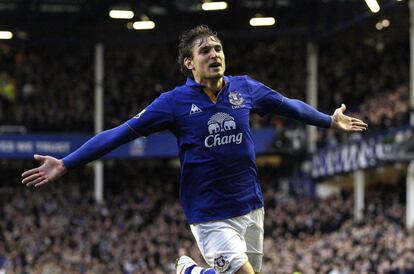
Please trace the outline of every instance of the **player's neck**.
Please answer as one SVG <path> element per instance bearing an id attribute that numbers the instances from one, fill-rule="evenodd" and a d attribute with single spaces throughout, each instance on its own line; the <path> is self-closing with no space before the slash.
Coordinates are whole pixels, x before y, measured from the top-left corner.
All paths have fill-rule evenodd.
<path id="1" fill-rule="evenodd" d="M 217 95 L 221 89 L 222 89 L 224 84 L 224 80 L 223 77 L 219 77 L 221 78 L 213 79 L 199 79 L 199 83 L 205 87 L 203 88 L 205 92 L 212 93 L 215 95 Z"/>

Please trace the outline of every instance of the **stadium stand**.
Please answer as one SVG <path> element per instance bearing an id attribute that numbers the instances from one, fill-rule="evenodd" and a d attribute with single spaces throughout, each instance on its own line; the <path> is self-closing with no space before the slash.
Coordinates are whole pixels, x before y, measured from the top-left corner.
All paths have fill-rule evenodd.
<path id="1" fill-rule="evenodd" d="M 15 100 L 10 100 L 2 96 L 0 112 L 0 124 L 24 127 L 26 132 L 93 132 L 93 109 L 89 107 L 93 102 L 93 59 L 92 48 L 73 49 L 77 46 L 54 45 L 44 52 L 44 45 L 32 46 L 21 46 L 1 43 L 0 54 L 6 61 L 0 69 L 15 81 Z M 327 113 L 331 113 L 341 102 L 345 102 L 350 113 L 369 122 L 371 132 L 397 127 L 408 123 L 408 41 L 404 41 L 386 44 L 380 52 L 374 45 L 344 43 L 340 42 L 320 46 L 319 107 Z M 106 51 L 105 112 L 105 128 L 110 128 L 120 124 L 140 111 L 161 93 L 183 83 L 185 79 L 180 73 L 176 64 L 175 50 L 171 54 L 171 48 L 176 48 L 175 42 L 167 44 L 141 45 L 135 47 L 109 47 Z M 303 41 L 275 40 L 237 42 L 230 40 L 224 40 L 230 74 L 248 74 L 290 97 L 305 99 L 305 46 Z M 275 127 L 279 134 L 275 144 L 276 149 L 290 147 L 295 151 L 303 151 L 306 138 L 303 125 L 272 115 L 261 118 L 257 115 L 252 115 L 251 124 L 252 128 Z M 349 135 L 331 131 L 319 130 L 318 146 L 322 147 L 347 140 Z M 54 104 L 44 104 L 45 97 Z M 352 59 L 348 54 L 352 48 Z M 242 61 L 238 55 L 246 56 Z"/>
<path id="2" fill-rule="evenodd" d="M 179 170 L 166 159 L 105 161 L 105 202 L 95 203 L 93 189 L 93 172 L 90 166 L 73 171 L 54 184 L 35 190 L 21 186 L 19 173 L 38 164 L 31 161 L 0 159 L 0 274 L 70 273 L 93 274 L 111 273 L 134 274 L 170 274 L 174 272 L 174 262 L 178 255 L 189 254 L 200 264 L 204 263 L 178 202 L 178 186 Z M 284 190 L 280 179 L 293 169 L 260 168 L 266 208 L 263 273 L 292 274 L 414 274 L 414 231 L 405 229 L 405 173 L 393 182 L 378 182 L 366 190 L 364 218 L 360 223 L 353 220 L 353 195 L 348 189 L 327 198 L 308 197 Z M 69 43 L 54 38 L 47 40 L 24 40 L 0 41 L 0 133 L 93 133 L 94 70 L 94 45 L 77 41 Z M 345 103 L 350 113 L 368 122 L 370 134 L 408 125 L 409 113 L 409 38 L 386 39 L 388 34 L 374 34 L 366 39 L 350 34 L 323 40 L 319 45 L 318 108 L 329 114 L 341 103 Z M 177 40 L 153 39 L 147 42 L 105 44 L 105 77 L 104 128 L 111 128 L 133 116 L 161 93 L 183 83 L 185 79 L 176 67 Z M 290 97 L 305 100 L 306 74 L 306 40 L 297 36 L 260 35 L 242 38 L 226 34 L 223 40 L 229 74 L 247 74 Z M 252 114 L 250 126 L 254 129 L 273 127 L 277 133 L 272 153 L 296 152 L 300 159 L 305 155 L 307 136 L 303 125 L 274 116 L 260 117 Z M 362 138 L 360 134 L 347 135 L 328 130 L 318 130 L 318 148 L 335 145 L 350 139 Z M 327 1 L 322 5 L 343 2 L 350 5 L 359 1 Z M 302 18 L 294 13 L 291 19 Z M 265 3 L 287 1 L 256 1 Z M 75 3 L 95 2 L 79 0 Z M 186 1 L 158 1 L 176 3 Z"/>
<path id="3" fill-rule="evenodd" d="M 1 172 L 11 178 L 0 187 L 1 202 L 0 209 L 1 226 L 0 257 L 1 267 L 11 273 L 171 273 L 174 260 L 179 253 L 192 254 L 199 263 L 203 262 L 178 203 L 178 170 L 161 163 L 107 162 L 106 169 L 107 184 L 104 204 L 95 204 L 93 197 L 91 168 L 84 168 L 73 172 L 53 186 L 41 189 L 33 196 L 33 190 L 21 187 L 18 178 L 15 174 L 33 163 L 17 161 L 9 162 L 2 161 Z M 326 199 L 315 199 L 283 195 L 271 172 L 263 168 L 262 182 L 266 203 L 264 273 L 282 273 L 290 274 L 296 271 L 302 273 L 364 273 L 405 274 L 414 273 L 414 233 L 404 228 L 404 190 L 401 179 L 394 185 L 384 184 L 367 192 L 366 218 L 359 224 L 352 220 L 352 195 L 346 191 Z"/>

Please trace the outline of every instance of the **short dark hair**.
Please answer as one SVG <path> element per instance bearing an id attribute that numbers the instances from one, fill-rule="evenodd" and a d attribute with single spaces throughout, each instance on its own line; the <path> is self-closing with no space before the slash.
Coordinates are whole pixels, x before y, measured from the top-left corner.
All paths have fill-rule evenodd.
<path id="1" fill-rule="evenodd" d="M 209 37 L 213 36 L 215 39 L 221 43 L 220 39 L 218 37 L 216 32 L 211 30 L 208 26 L 204 25 L 200 25 L 187 31 L 183 32 L 179 38 L 180 40 L 178 47 L 179 53 L 178 60 L 178 64 L 182 73 L 183 73 L 187 76 L 192 76 L 192 72 L 184 65 L 184 59 L 188 57 L 189 58 L 193 58 L 192 50 L 195 41 L 200 38 Z"/>

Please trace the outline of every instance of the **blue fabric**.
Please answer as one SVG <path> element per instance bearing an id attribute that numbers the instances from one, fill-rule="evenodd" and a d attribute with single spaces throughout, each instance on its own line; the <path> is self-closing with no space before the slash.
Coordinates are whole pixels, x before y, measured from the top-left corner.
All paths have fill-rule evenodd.
<path id="1" fill-rule="evenodd" d="M 208 268 L 210 269 L 203 269 L 200 274 L 215 274 L 216 273 L 214 269 Z"/>
<path id="2" fill-rule="evenodd" d="M 191 274 L 191 271 L 198 265 L 193 265 L 189 267 L 185 270 L 184 274 Z"/>
<path id="3" fill-rule="evenodd" d="M 190 224 L 230 218 L 246 214 L 252 210 L 263 207 L 263 197 L 258 179 L 255 161 L 254 145 L 249 124 L 250 113 L 255 112 L 264 115 L 268 113 L 275 113 L 309 123 L 326 127 L 330 122 L 330 117 L 317 111 L 304 103 L 300 104 L 283 96 L 277 92 L 247 76 L 224 76 L 225 85 L 218 95 L 216 104 L 212 102 L 202 89 L 204 87 L 188 77 L 186 84 L 178 87 L 171 91 L 164 93 L 141 113 L 139 118 L 135 117 L 126 122 L 140 134 L 147 135 L 157 130 L 167 129 L 171 130 L 177 138 L 181 163 L 180 198 L 181 204 Z"/>
<path id="4" fill-rule="evenodd" d="M 330 117 L 319 112 L 303 102 L 289 99 L 259 82 L 245 76 L 224 76 L 225 85 L 217 97 L 217 102 L 213 103 L 203 90 L 203 86 L 188 78 L 186 84 L 165 93 L 151 103 L 148 107 L 119 127 L 98 134 L 73 153 L 63 159 L 65 165 L 70 169 L 98 158 L 118 146 L 140 136 L 163 130 L 169 130 L 176 136 L 181 164 L 180 193 L 180 202 L 190 224 L 230 218 L 246 214 L 255 209 L 263 207 L 263 198 L 257 174 L 254 145 L 249 124 L 250 113 L 255 112 L 261 114 L 274 113 L 319 126 L 328 127 L 330 123 Z"/>
<path id="5" fill-rule="evenodd" d="M 294 99 L 290 99 L 285 97 L 281 105 L 275 112 L 280 115 L 298 120 L 305 123 L 316 126 L 325 128 L 329 128 L 331 124 L 331 116 L 325 114 L 318 111 L 311 106 L 299 100 Z"/>
<path id="6" fill-rule="evenodd" d="M 65 166 L 68 170 L 81 166 L 87 163 L 97 159 L 119 146 L 128 142 L 129 142 L 138 137 L 137 133 L 132 130 L 128 125 L 129 124 L 124 123 L 124 124 L 109 130 L 104 131 L 96 135 L 90 139 L 84 144 L 76 150 L 67 156 L 62 159 Z"/>
<path id="7" fill-rule="evenodd" d="M 201 274 L 214 274 L 216 273 L 214 269 L 210 268 L 206 269 L 208 268 L 203 268 L 200 273 Z M 193 265 L 188 268 L 187 268 L 183 274 L 192 274 L 192 270 L 196 267 L 200 267 L 196 265 Z"/>
<path id="8" fill-rule="evenodd" d="M 284 97 L 263 84 L 249 77 L 246 77 L 248 83 L 252 91 L 254 98 L 253 110 L 262 116 L 268 113 L 273 113 L 300 121 L 312 125 L 320 127 L 329 128 L 331 124 L 331 116 L 325 114 L 320 112 L 311 106 L 299 100 Z M 277 105 L 275 104 L 281 102 Z"/>
<path id="9" fill-rule="evenodd" d="M 0 270 L 1 268 L 5 268 L 9 265 L 9 261 L 7 257 L 5 256 L 0 256 Z"/>

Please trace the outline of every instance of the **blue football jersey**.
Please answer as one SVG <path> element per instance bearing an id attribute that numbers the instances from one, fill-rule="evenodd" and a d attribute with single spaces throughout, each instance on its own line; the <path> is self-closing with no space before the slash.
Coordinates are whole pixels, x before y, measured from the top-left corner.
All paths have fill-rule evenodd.
<path id="1" fill-rule="evenodd" d="M 246 214 L 252 210 L 263 206 L 263 199 L 258 177 L 255 161 L 255 151 L 249 123 L 249 116 L 252 111 L 263 115 L 277 108 L 283 102 L 283 95 L 246 76 L 224 76 L 225 85 L 217 97 L 217 102 L 213 103 L 203 90 L 203 86 L 188 78 L 186 84 L 163 94 L 136 116 L 131 119 L 126 123 L 140 135 L 146 136 L 153 132 L 167 129 L 174 133 L 177 139 L 181 164 L 180 197 L 181 204 L 190 224 L 230 218 Z"/>

